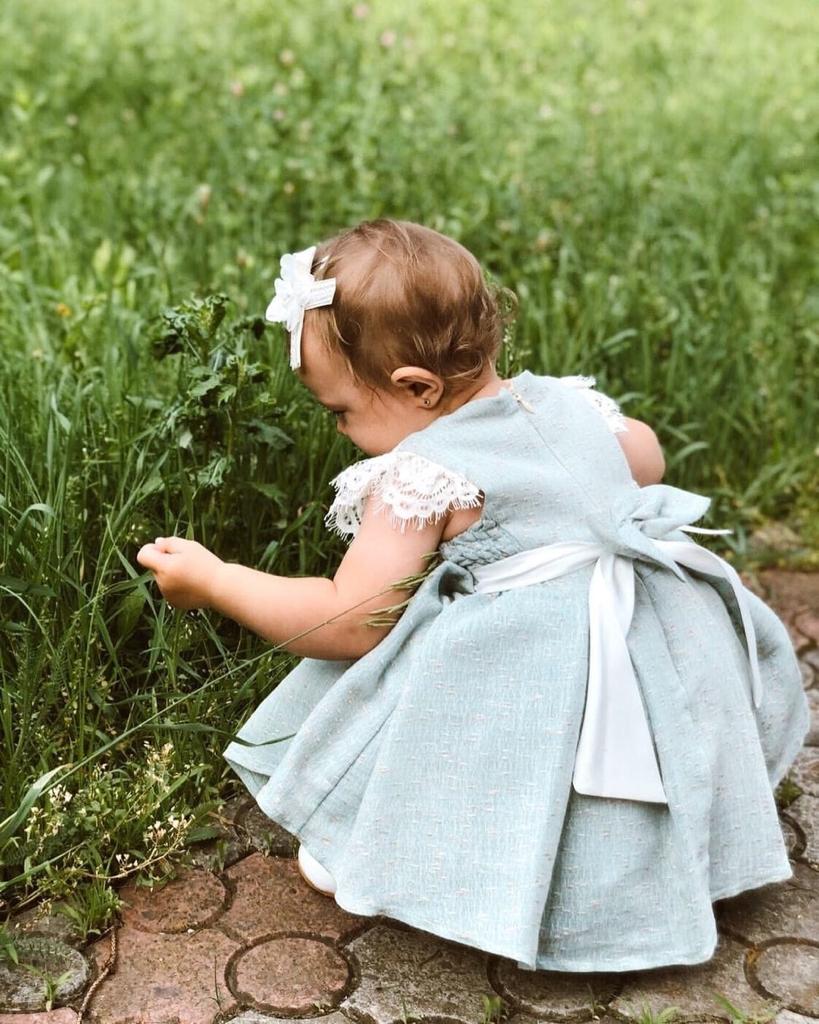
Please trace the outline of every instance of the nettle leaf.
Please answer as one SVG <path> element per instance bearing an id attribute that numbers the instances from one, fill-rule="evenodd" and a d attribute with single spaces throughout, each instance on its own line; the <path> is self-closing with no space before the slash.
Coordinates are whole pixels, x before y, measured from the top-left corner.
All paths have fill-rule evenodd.
<path id="1" fill-rule="evenodd" d="M 226 384 L 221 387 L 218 394 L 218 404 L 223 404 L 230 401 L 236 395 L 238 388 L 233 384 Z"/>
<path id="2" fill-rule="evenodd" d="M 251 383 L 256 383 L 266 380 L 270 375 L 270 370 L 261 364 L 257 363 L 252 363 L 247 365 L 244 372 L 246 380 Z"/>
<path id="3" fill-rule="evenodd" d="M 158 335 L 152 342 L 152 351 L 154 356 L 161 359 L 168 355 L 183 351 L 185 338 L 198 337 L 198 333 L 191 314 L 184 311 L 182 307 L 176 309 L 164 310 L 161 315 L 162 327 Z"/>
<path id="4" fill-rule="evenodd" d="M 251 332 L 256 340 L 260 339 L 266 330 L 266 323 L 263 318 L 256 316 L 245 316 L 237 320 L 233 326 L 234 333 L 238 335 L 242 332 L 247 331 Z"/>
<path id="5" fill-rule="evenodd" d="M 190 397 L 200 398 L 206 395 L 211 391 L 220 386 L 221 380 L 218 374 L 211 373 L 207 368 L 197 367 L 192 371 L 192 375 L 203 376 L 199 383 L 194 385 L 189 389 L 188 393 Z"/>
<path id="6" fill-rule="evenodd" d="M 196 474 L 197 482 L 204 488 L 216 488 L 222 485 L 227 474 L 234 469 L 235 461 L 232 457 L 219 455 L 215 457 L 206 465 L 198 470 Z"/>
<path id="7" fill-rule="evenodd" d="M 226 314 L 226 304 L 231 301 L 228 296 L 223 294 L 214 294 L 208 296 L 203 300 L 196 302 L 196 313 L 199 324 L 208 336 L 212 336 L 220 325 Z"/>

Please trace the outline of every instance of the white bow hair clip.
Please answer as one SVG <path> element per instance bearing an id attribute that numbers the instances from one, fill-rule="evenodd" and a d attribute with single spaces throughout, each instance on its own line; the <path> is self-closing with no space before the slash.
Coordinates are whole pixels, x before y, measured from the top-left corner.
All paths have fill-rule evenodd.
<path id="1" fill-rule="evenodd" d="M 290 367 L 296 370 L 301 364 L 301 337 L 305 310 L 332 304 L 337 279 L 316 280 L 311 272 L 312 262 L 316 249 L 315 245 L 298 253 L 287 253 L 281 257 L 281 276 L 275 280 L 275 295 L 268 305 L 265 315 L 266 321 L 284 323 L 290 334 Z"/>

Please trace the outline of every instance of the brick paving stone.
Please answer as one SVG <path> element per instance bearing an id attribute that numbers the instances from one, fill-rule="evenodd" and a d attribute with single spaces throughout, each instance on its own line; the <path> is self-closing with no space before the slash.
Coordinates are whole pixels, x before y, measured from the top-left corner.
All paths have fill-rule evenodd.
<path id="1" fill-rule="evenodd" d="M 305 936 L 281 936 L 256 944 L 233 957 L 228 967 L 227 978 L 231 991 L 241 1004 L 253 1003 L 260 1010 L 307 1016 L 315 1014 L 318 1005 L 324 1007 L 336 1005 L 352 981 L 352 973 L 346 959 L 330 942 Z"/>
<path id="2" fill-rule="evenodd" d="M 805 836 L 806 846 L 800 857 L 812 867 L 819 870 L 819 798 L 804 793 L 788 805 L 787 812 L 788 816 L 793 818 Z"/>
<path id="3" fill-rule="evenodd" d="M 117 891 L 126 904 L 120 911 L 123 923 L 145 931 L 172 933 L 180 933 L 206 926 L 221 914 L 228 902 L 228 894 L 222 882 L 215 875 L 200 869 L 182 869 L 178 877 L 160 887 L 137 886 L 132 881 Z"/>
<path id="4" fill-rule="evenodd" d="M 719 939 L 717 949 L 710 961 L 697 965 L 662 968 L 641 972 L 625 983 L 622 992 L 613 1002 L 611 1008 L 617 1015 L 621 1014 L 631 1019 L 639 1018 L 644 1003 L 655 1014 L 669 1006 L 677 1006 L 682 1011 L 679 1020 L 689 1021 L 714 1016 L 725 1018 L 728 1013 L 714 996 L 720 994 L 745 1014 L 765 1014 L 780 1009 L 782 1004 L 758 994 L 749 984 L 745 977 L 743 962 L 746 951 L 737 941 L 723 935 Z"/>
<path id="5" fill-rule="evenodd" d="M 267 857 L 260 853 L 254 853 L 231 867 L 223 874 L 230 886 L 236 889 L 231 905 L 218 921 L 218 926 L 249 944 L 277 932 L 308 932 L 334 940 L 357 933 L 376 919 L 352 914 L 340 908 L 333 898 L 322 895 L 311 888 L 299 873 L 295 859 Z"/>
<path id="6" fill-rule="evenodd" d="M 504 958 L 498 960 L 495 979 L 498 991 L 516 1008 L 527 1011 L 536 1017 L 552 1021 L 580 1021 L 589 1020 L 600 1013 L 622 989 L 623 976 L 618 974 L 544 971 L 528 971 L 519 969 L 513 961 Z"/>
<path id="7" fill-rule="evenodd" d="M 89 1024 L 155 1024 L 177 1020 L 186 1024 L 211 1024 L 217 1013 L 236 1011 L 238 1007 L 228 987 L 225 972 L 228 961 L 240 944 L 215 929 L 204 929 L 189 935 L 146 932 L 133 927 L 122 927 L 118 933 L 118 949 L 115 970 L 106 977 L 91 999 L 86 1018 Z M 109 956 L 110 940 L 106 937 L 91 945 L 88 955 L 93 957 L 99 971 Z"/>
<path id="8" fill-rule="evenodd" d="M 785 620 L 793 618 L 803 613 L 819 608 L 819 576 L 816 572 L 787 570 L 773 568 L 759 571 L 757 576 L 765 592 L 763 596 L 774 605 L 779 616 Z"/>
<path id="9" fill-rule="evenodd" d="M 475 1024 L 483 1019 L 484 1009 L 482 994 L 491 997 L 495 995 L 487 976 L 488 954 L 416 929 L 379 924 L 346 945 L 346 949 L 358 962 L 361 977 L 358 986 L 340 1003 L 340 1009 L 351 1017 L 379 1024 L 402 1021 L 404 1015 L 418 1017 L 446 1017 L 448 1021 Z"/>
<path id="10" fill-rule="evenodd" d="M 802 616 L 819 607 L 819 574 L 816 573 L 771 569 L 761 571 L 757 574 L 761 589 L 754 585 L 750 587 L 772 606 L 786 625 L 795 649 L 800 654 L 816 642 L 803 632 Z"/>
<path id="11" fill-rule="evenodd" d="M 0 1024 L 76 1024 L 78 1017 L 76 1011 L 67 1006 L 53 1010 L 34 1013 L 0 1013 Z"/>
<path id="12" fill-rule="evenodd" d="M 811 1018 L 788 1010 L 783 1010 L 778 1013 L 771 1024 L 815 1024 L 815 1018 Z"/>
<path id="13" fill-rule="evenodd" d="M 222 1023 L 224 1024 L 292 1024 L 293 1018 L 276 1016 L 272 1014 L 251 1010 L 242 1013 L 238 1016 Z M 338 1011 L 333 1013 L 321 1015 L 321 1024 L 350 1024 L 350 1020 Z"/>
<path id="14" fill-rule="evenodd" d="M 809 747 L 805 747 L 800 751 L 788 772 L 789 776 L 803 792 L 815 797 L 819 795 L 819 750 Z"/>
<path id="15" fill-rule="evenodd" d="M 247 834 L 248 838 L 254 849 L 266 854 L 288 857 L 294 857 L 298 854 L 299 840 L 280 825 L 265 815 L 254 801 L 241 820 L 241 826 Z"/>
<path id="16" fill-rule="evenodd" d="M 752 943 L 758 943 L 766 939 L 785 936 L 812 939 L 819 934 L 819 874 L 803 864 L 794 864 L 794 877 L 787 881 L 763 887 L 715 904 L 719 928 L 737 938 Z"/>
<path id="17" fill-rule="evenodd" d="M 816 608 L 819 602 L 815 601 L 814 607 L 806 611 L 796 614 L 793 620 L 793 624 L 797 631 L 808 639 L 815 645 L 819 645 L 819 610 Z"/>
<path id="18" fill-rule="evenodd" d="M 774 940 L 749 960 L 751 974 L 754 979 L 770 997 L 779 1000 L 787 1010 L 819 1018 L 819 944 L 784 940 Z"/>

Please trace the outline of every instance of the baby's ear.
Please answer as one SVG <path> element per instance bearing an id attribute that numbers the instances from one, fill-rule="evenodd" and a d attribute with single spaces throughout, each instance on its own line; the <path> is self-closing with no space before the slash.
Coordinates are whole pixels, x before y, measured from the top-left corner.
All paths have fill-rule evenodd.
<path id="1" fill-rule="evenodd" d="M 403 366 L 392 372 L 390 379 L 395 386 L 404 390 L 408 395 L 422 403 L 428 408 L 436 404 L 443 394 L 444 390 L 443 382 L 439 376 L 423 368 L 414 366 Z"/>

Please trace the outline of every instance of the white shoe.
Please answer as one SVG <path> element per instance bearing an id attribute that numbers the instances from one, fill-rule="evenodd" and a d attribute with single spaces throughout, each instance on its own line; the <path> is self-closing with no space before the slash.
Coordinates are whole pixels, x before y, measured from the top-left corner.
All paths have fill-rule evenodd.
<path id="1" fill-rule="evenodd" d="M 299 845 L 297 862 L 298 868 L 303 878 L 316 890 L 327 896 L 333 896 L 337 890 L 335 880 L 331 874 L 309 853 L 304 845 Z"/>

